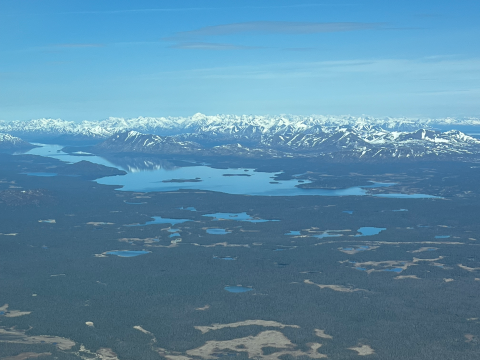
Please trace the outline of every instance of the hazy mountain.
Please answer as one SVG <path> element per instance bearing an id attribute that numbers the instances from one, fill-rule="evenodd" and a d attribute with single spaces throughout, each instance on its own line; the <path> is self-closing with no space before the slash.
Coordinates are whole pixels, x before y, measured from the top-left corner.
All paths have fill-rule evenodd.
<path id="1" fill-rule="evenodd" d="M 298 133 L 313 134 L 321 133 L 330 128 L 352 128 L 360 132 L 375 129 L 384 129 L 390 132 L 395 131 L 414 131 L 422 128 L 429 129 L 441 128 L 442 130 L 460 127 L 480 128 L 480 119 L 470 118 L 453 119 L 449 118 L 437 119 L 396 118 L 388 117 L 383 118 L 343 116 L 324 116 L 320 115 L 304 116 L 287 115 L 269 116 L 245 115 L 221 115 L 209 116 L 202 114 L 196 114 L 190 117 L 162 117 L 158 118 L 142 117 L 128 119 L 120 118 L 110 118 L 99 121 L 85 121 L 77 123 L 60 119 L 38 119 L 27 121 L 0 121 L 0 131 L 31 141 L 58 143 L 89 143 L 98 142 L 117 133 L 131 130 L 163 136 L 185 134 L 194 134 L 200 138 L 203 134 L 215 135 L 220 142 L 224 138 L 246 138 L 257 139 L 265 134 L 290 135 Z"/>
<path id="2" fill-rule="evenodd" d="M 9 152 L 12 151 L 27 150 L 35 147 L 35 145 L 33 145 L 17 137 L 12 136 L 8 134 L 0 133 L 0 151 L 5 151 Z"/>
<path id="3" fill-rule="evenodd" d="M 206 146 L 197 142 L 185 140 L 195 138 L 195 134 L 175 136 L 164 136 L 143 134 L 135 131 L 131 131 L 115 134 L 103 142 L 93 147 L 92 151 L 98 153 L 126 153 L 212 156 L 267 157 L 320 157 L 336 159 L 354 158 L 363 159 L 435 158 L 440 159 L 462 156 L 475 156 L 480 155 L 480 141 L 457 131 L 441 132 L 423 129 L 412 132 L 390 132 L 386 130 L 375 128 L 365 129 L 341 128 L 319 131 L 314 134 L 301 132 L 287 135 L 280 135 L 276 133 L 263 133 L 260 137 L 242 136 L 229 136 L 203 133 L 201 137 L 203 143 L 215 143 L 219 137 L 224 140 L 229 139 L 236 142 L 215 146 Z"/>

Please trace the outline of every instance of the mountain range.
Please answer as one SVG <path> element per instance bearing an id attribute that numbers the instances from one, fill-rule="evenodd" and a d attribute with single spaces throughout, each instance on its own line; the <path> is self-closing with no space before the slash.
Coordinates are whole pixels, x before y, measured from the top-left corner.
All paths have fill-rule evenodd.
<path id="1" fill-rule="evenodd" d="M 381 129 L 368 129 L 337 128 L 320 130 L 315 133 L 306 133 L 302 132 L 285 134 L 269 133 L 242 135 L 235 134 L 228 136 L 224 134 L 186 134 L 174 136 L 161 136 L 130 131 L 119 133 L 90 148 L 92 152 L 99 154 L 107 154 L 118 153 L 130 154 L 134 153 L 141 154 L 215 156 L 230 156 L 260 158 L 301 157 L 315 157 L 336 160 L 357 159 L 368 160 L 415 159 L 435 159 L 470 158 L 480 156 L 480 141 L 461 132 L 455 130 L 443 132 L 422 129 L 412 132 L 392 132 Z M 224 141 L 231 140 L 228 144 L 208 146 L 218 140 Z"/>
<path id="2" fill-rule="evenodd" d="M 164 136 L 169 135 L 176 135 L 188 133 L 207 134 L 249 135 L 255 133 L 314 133 L 320 129 L 328 127 L 346 127 L 361 128 L 376 127 L 391 131 L 414 131 L 422 128 L 429 129 L 451 129 L 455 126 L 460 127 L 480 127 L 480 118 L 461 118 L 457 119 L 449 118 L 438 119 L 420 118 L 396 118 L 390 117 L 378 118 L 366 116 L 361 117 L 347 116 L 327 116 L 319 115 L 303 116 L 287 115 L 269 116 L 247 115 L 219 115 L 209 116 L 198 113 L 190 117 L 141 117 L 128 119 L 111 117 L 105 120 L 76 122 L 47 118 L 24 121 L 0 121 L 0 132 L 20 137 L 28 141 L 54 141 L 58 143 L 69 143 L 73 141 L 85 141 L 98 142 L 120 132 L 132 130 L 144 133 Z"/>
<path id="3" fill-rule="evenodd" d="M 336 160 L 345 159 L 387 160 L 392 159 L 443 159 L 480 157 L 480 141 L 457 130 L 441 131 L 434 128 L 461 126 L 480 127 L 480 119 L 421 119 L 393 118 L 305 116 L 242 116 L 224 115 L 210 116 L 196 114 L 186 118 L 137 118 L 133 119 L 111 118 L 102 121 L 77 123 L 56 119 L 40 119 L 23 122 L 0 122 L 0 131 L 6 133 L 0 141 L 6 144 L 16 141 L 19 146 L 22 140 L 13 136 L 21 136 L 24 140 L 50 143 L 91 145 L 90 152 L 107 154 L 121 153 L 211 156 L 231 156 L 261 158 L 300 157 L 317 157 Z"/>

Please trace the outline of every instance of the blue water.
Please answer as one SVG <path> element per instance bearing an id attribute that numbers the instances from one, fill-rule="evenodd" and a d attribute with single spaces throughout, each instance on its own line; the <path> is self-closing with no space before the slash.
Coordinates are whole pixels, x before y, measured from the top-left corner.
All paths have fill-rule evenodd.
<path id="1" fill-rule="evenodd" d="M 121 257 L 135 257 L 141 255 L 151 253 L 148 251 L 132 251 L 124 250 L 121 250 L 117 251 L 109 251 L 104 254 L 113 255 L 115 255 Z"/>
<path id="2" fill-rule="evenodd" d="M 253 218 L 245 212 L 241 212 L 243 213 L 222 213 L 206 214 L 202 216 L 209 217 L 213 217 L 214 221 L 223 220 L 229 220 L 242 221 L 254 223 L 260 223 L 272 221 L 280 221 L 278 220 L 273 220 L 255 219 Z"/>
<path id="3" fill-rule="evenodd" d="M 289 233 L 285 233 L 284 235 L 295 236 L 300 236 L 301 234 L 301 232 L 299 231 L 290 231 Z"/>
<path id="4" fill-rule="evenodd" d="M 195 212 L 197 211 L 195 207 L 182 207 L 178 209 L 182 210 L 186 210 Z"/>
<path id="5" fill-rule="evenodd" d="M 435 236 L 435 239 L 443 239 L 450 238 L 450 235 L 439 235 Z"/>
<path id="6" fill-rule="evenodd" d="M 399 209 L 395 210 L 390 210 L 393 212 L 405 212 L 409 210 L 407 209 Z"/>
<path id="7" fill-rule="evenodd" d="M 362 227 L 357 230 L 357 232 L 361 234 L 354 235 L 357 236 L 370 236 L 379 234 L 382 231 L 386 230 L 386 228 L 368 227 Z"/>
<path id="8" fill-rule="evenodd" d="M 130 227 L 145 226 L 149 225 L 160 224 L 171 224 L 172 226 L 178 224 L 183 223 L 188 221 L 192 221 L 194 220 L 184 219 L 175 219 L 163 218 L 160 216 L 151 216 L 154 220 L 146 222 L 145 224 L 135 224 L 125 225 L 123 226 Z"/>
<path id="9" fill-rule="evenodd" d="M 331 237 L 339 237 L 344 235 L 340 233 L 330 233 L 327 231 L 321 234 L 311 236 L 317 238 L 321 239 Z"/>
<path id="10" fill-rule="evenodd" d="M 172 233 L 180 231 L 180 229 L 171 229 L 173 228 L 166 230 L 169 232 L 174 232 Z"/>
<path id="11" fill-rule="evenodd" d="M 209 234 L 220 235 L 230 234 L 231 232 L 224 229 L 214 228 L 216 229 L 208 229 L 205 231 Z"/>
<path id="12" fill-rule="evenodd" d="M 30 172 L 26 173 L 21 173 L 29 176 L 46 177 L 51 177 L 59 175 L 56 173 L 38 172 Z"/>
<path id="13" fill-rule="evenodd" d="M 346 210 L 348 211 L 341 211 L 344 212 L 342 213 L 353 214 L 353 211 Z"/>
<path id="14" fill-rule="evenodd" d="M 169 238 L 178 237 L 182 236 L 178 233 L 174 233 L 170 235 L 169 234 Z"/>
<path id="15" fill-rule="evenodd" d="M 55 158 L 68 163 L 75 163 L 79 162 L 83 160 L 111 167 L 119 168 L 119 167 L 108 161 L 98 156 L 93 156 L 89 155 L 85 156 L 71 155 L 66 153 L 60 150 L 65 146 L 59 145 L 55 145 L 33 144 L 41 146 L 33 149 L 32 149 L 25 153 L 26 154 L 36 155 Z"/>
<path id="16" fill-rule="evenodd" d="M 124 201 L 124 203 L 134 205 L 139 205 L 146 204 L 145 202 L 135 203 L 137 202 L 132 202 Z"/>
<path id="17" fill-rule="evenodd" d="M 404 199 L 402 198 L 417 199 L 441 199 L 441 197 L 431 195 L 423 194 L 376 194 L 372 196 L 390 198 L 399 198 Z"/>
<path id="18" fill-rule="evenodd" d="M 384 269 L 383 271 L 389 272 L 393 272 L 398 273 L 402 272 L 404 270 L 401 268 L 394 268 L 392 269 Z"/>
<path id="19" fill-rule="evenodd" d="M 241 293 L 248 292 L 254 290 L 254 289 L 246 287 L 238 286 L 225 286 L 224 289 L 225 290 L 232 293 Z"/>
<path id="20" fill-rule="evenodd" d="M 365 251 L 370 249 L 370 247 L 368 246 L 360 246 L 356 248 L 350 247 L 346 248 L 342 248 L 341 250 L 348 251 L 354 251 L 352 250 L 359 251 Z"/>
<path id="21" fill-rule="evenodd" d="M 257 172 L 253 169 L 240 168 L 232 169 L 217 169 L 204 165 L 184 167 L 178 167 L 170 169 L 161 168 L 149 169 L 145 171 L 138 171 L 138 169 L 122 168 L 98 156 L 82 156 L 66 154 L 61 150 L 63 146 L 57 145 L 47 145 L 37 144 L 42 146 L 31 150 L 25 153 L 55 158 L 72 164 L 83 160 L 127 171 L 127 175 L 105 177 L 94 181 L 100 184 L 123 186 L 118 190 L 125 191 L 150 192 L 155 191 L 203 190 L 242 195 L 282 196 L 312 195 L 325 196 L 360 196 L 369 195 L 368 188 L 385 187 L 395 185 L 391 183 L 376 183 L 366 186 L 359 186 L 343 189 L 305 189 L 296 187 L 298 179 L 272 181 L 274 177 L 280 173 Z M 370 196 L 396 198 L 411 198 L 415 199 L 426 198 L 438 198 L 434 196 L 422 194 L 375 194 Z M 166 183 L 162 182 L 173 178 L 180 179 L 202 178 L 203 182 L 193 183 L 188 182 L 182 183 Z M 247 170 L 251 176 L 246 177 L 240 176 L 224 176 L 225 173 L 236 175 L 244 174 Z M 304 184 L 312 182 L 305 179 Z"/>
<path id="22" fill-rule="evenodd" d="M 365 271 L 367 271 L 367 269 L 362 267 L 355 267 L 356 270 Z"/>

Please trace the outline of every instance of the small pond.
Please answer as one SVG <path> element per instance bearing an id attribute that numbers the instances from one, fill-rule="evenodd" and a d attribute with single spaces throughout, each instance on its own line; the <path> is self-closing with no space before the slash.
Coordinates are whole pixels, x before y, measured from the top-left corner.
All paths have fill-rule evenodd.
<path id="1" fill-rule="evenodd" d="M 368 227 L 362 227 L 357 230 L 358 233 L 360 233 L 354 236 L 369 236 L 376 235 L 385 230 L 386 230 L 386 228 Z"/>
<path id="2" fill-rule="evenodd" d="M 224 229 L 216 228 L 212 228 L 210 229 L 206 229 L 207 234 L 220 235 L 230 234 L 231 232 L 232 231 L 227 231 Z"/>
<path id="3" fill-rule="evenodd" d="M 105 252 L 105 254 L 110 255 L 115 255 L 119 257 L 134 257 L 150 253 L 149 251 L 137 251 L 121 250 L 117 250 L 115 251 L 111 251 Z"/>
<path id="4" fill-rule="evenodd" d="M 183 223 L 188 221 L 192 221 L 194 220 L 186 219 L 175 219 L 163 218 L 160 216 L 151 216 L 154 220 L 146 222 L 147 223 L 141 224 L 133 224 L 125 225 L 123 226 L 130 227 L 145 226 L 149 225 L 162 224 L 171 224 L 172 226 L 178 224 Z"/>
<path id="5" fill-rule="evenodd" d="M 213 217 L 215 221 L 222 220 L 229 220 L 242 221 L 254 223 L 262 223 L 272 221 L 280 221 L 278 220 L 271 220 L 259 219 L 253 218 L 245 212 L 241 212 L 243 213 L 222 213 L 206 214 L 202 216 L 209 217 Z"/>

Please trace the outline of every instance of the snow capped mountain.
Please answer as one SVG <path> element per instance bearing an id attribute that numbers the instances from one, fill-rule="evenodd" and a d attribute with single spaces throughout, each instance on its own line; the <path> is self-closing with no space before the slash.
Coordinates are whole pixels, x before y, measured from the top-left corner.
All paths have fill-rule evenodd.
<path id="1" fill-rule="evenodd" d="M 150 135 L 142 134 L 136 131 L 128 131 L 121 133 L 115 134 L 105 141 L 95 146 L 94 145 L 94 150 L 102 152 L 116 152 L 133 153 L 137 152 L 144 153 L 158 153 L 181 154 L 193 154 L 202 149 L 200 145 L 193 142 L 183 141 L 178 141 L 172 137 L 165 137 L 157 135 Z"/>
<path id="2" fill-rule="evenodd" d="M 467 118 L 463 119 L 437 119 L 385 118 L 342 116 L 324 116 L 320 115 L 304 116 L 287 115 L 269 116 L 245 115 L 221 115 L 209 116 L 198 113 L 190 117 L 141 117 L 128 119 L 112 117 L 101 121 L 85 121 L 77 123 L 60 119 L 38 119 L 27 121 L 0 121 L 0 131 L 29 140 L 43 141 L 46 139 L 50 141 L 58 139 L 67 141 L 98 140 L 105 139 L 117 133 L 131 130 L 158 135 L 200 134 L 207 134 L 219 137 L 239 138 L 243 137 L 258 138 L 265 134 L 289 135 L 299 133 L 309 133 L 314 134 L 341 128 L 351 128 L 360 133 L 371 133 L 375 131 L 402 132 L 423 129 L 433 129 L 436 125 L 449 126 L 457 125 L 474 126 L 480 126 L 480 119 Z"/>
<path id="3" fill-rule="evenodd" d="M 339 128 L 313 134 L 300 132 L 288 135 L 264 133 L 254 143 L 251 137 L 244 135 L 243 137 L 229 136 L 233 143 L 212 146 L 186 140 L 187 135 L 171 136 L 148 135 L 133 131 L 116 134 L 103 142 L 93 147 L 93 152 L 106 153 L 172 154 L 177 155 L 254 157 L 259 158 L 294 157 L 319 157 L 327 159 L 351 159 L 380 160 L 424 158 L 437 159 L 480 156 L 480 141 L 457 131 L 440 132 L 422 129 L 412 132 L 394 132 L 373 128 L 371 133 L 362 128 L 358 131 L 351 128 Z M 226 135 L 220 134 L 221 139 L 227 139 Z M 216 135 L 210 133 L 210 137 L 214 139 Z M 203 134 L 201 138 L 203 141 L 207 135 Z M 198 136 L 191 134 L 194 138 Z"/>
<path id="4" fill-rule="evenodd" d="M 453 130 L 442 132 L 435 130 L 436 126 L 450 126 L 457 124 L 480 127 L 480 119 L 435 119 L 383 118 L 343 116 L 305 116 L 283 115 L 276 116 L 236 115 L 221 115 L 209 116 L 199 113 L 189 117 L 164 117 L 158 118 L 142 117 L 130 119 L 110 118 L 100 121 L 85 121 L 77 123 L 56 119 L 38 119 L 25 122 L 0 122 L 0 131 L 32 141 L 69 144 L 82 143 L 96 144 L 96 151 L 106 153 L 123 152 L 159 154 L 185 154 L 259 156 L 308 156 L 372 158 L 413 158 L 438 157 L 479 154 L 480 142 L 473 138 L 459 131 Z"/>
<path id="5" fill-rule="evenodd" d="M 30 149 L 35 147 L 35 145 L 33 145 L 17 137 L 12 136 L 8 134 L 0 133 L 0 151 L 8 151 L 25 150 Z"/>

